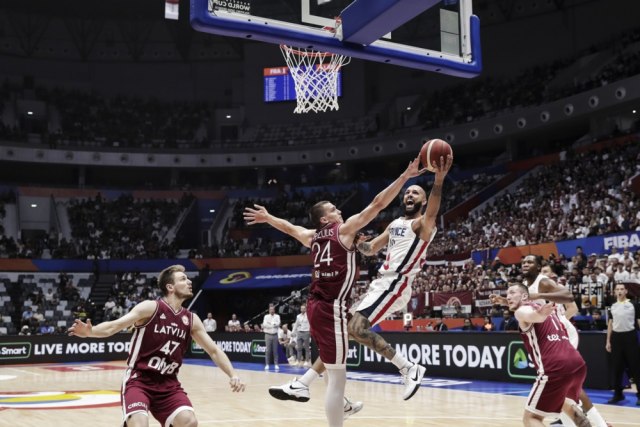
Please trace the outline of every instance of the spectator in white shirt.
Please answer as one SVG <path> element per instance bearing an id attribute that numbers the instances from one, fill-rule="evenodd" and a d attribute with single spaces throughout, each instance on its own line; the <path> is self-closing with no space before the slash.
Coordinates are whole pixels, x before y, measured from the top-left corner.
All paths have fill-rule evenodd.
<path id="1" fill-rule="evenodd" d="M 292 332 L 288 328 L 288 324 L 283 324 L 278 333 L 278 341 L 285 349 L 287 359 L 291 365 L 295 362 L 295 344 L 292 339 Z"/>
<path id="2" fill-rule="evenodd" d="M 618 263 L 617 268 L 617 269 L 614 274 L 614 279 L 616 283 L 626 283 L 628 282 L 630 278 L 629 276 L 629 272 L 624 269 L 624 265 L 622 263 Z"/>
<path id="3" fill-rule="evenodd" d="M 238 332 L 242 330 L 240 322 L 237 318 L 236 313 L 232 314 L 232 317 L 228 322 L 227 328 L 228 332 Z"/>
<path id="4" fill-rule="evenodd" d="M 618 248 L 614 246 L 614 247 L 611 248 L 611 254 L 607 257 L 611 260 L 613 258 L 617 258 L 618 262 L 622 262 L 624 258 L 624 256 L 623 254 L 618 252 Z"/>
<path id="5" fill-rule="evenodd" d="M 269 363 L 271 359 L 273 359 L 275 371 L 279 370 L 278 360 L 279 362 L 278 347 L 278 332 L 280 328 L 281 321 L 279 315 L 275 313 L 275 305 L 269 304 L 268 313 L 263 317 L 262 327 L 265 334 L 266 353 L 265 356 L 265 370 L 269 370 Z"/>
<path id="6" fill-rule="evenodd" d="M 637 265 L 633 266 L 632 271 L 629 275 L 629 282 L 633 283 L 637 283 L 640 284 L 640 265 Z"/>
<path id="7" fill-rule="evenodd" d="M 210 311 L 208 314 L 207 312 L 207 318 L 203 320 L 204 327 L 206 332 L 215 332 L 217 328 L 217 323 L 215 319 L 213 319 L 212 314 Z"/>
<path id="8" fill-rule="evenodd" d="M 306 304 L 302 304 L 300 308 L 301 312 L 297 315 L 293 330 L 296 337 L 296 342 L 297 360 L 298 366 L 303 366 L 311 367 L 310 334 L 310 327 L 306 312 Z M 304 351 L 304 358 L 303 355 L 303 349 Z"/>

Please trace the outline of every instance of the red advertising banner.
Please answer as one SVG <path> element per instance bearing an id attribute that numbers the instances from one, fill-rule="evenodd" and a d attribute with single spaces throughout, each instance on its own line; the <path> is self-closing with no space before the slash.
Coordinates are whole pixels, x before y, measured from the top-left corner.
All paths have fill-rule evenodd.
<path id="1" fill-rule="evenodd" d="M 473 295 L 472 291 L 462 291 L 458 292 L 448 292 L 432 293 L 431 298 L 433 306 L 456 306 L 471 305 L 473 301 Z"/>

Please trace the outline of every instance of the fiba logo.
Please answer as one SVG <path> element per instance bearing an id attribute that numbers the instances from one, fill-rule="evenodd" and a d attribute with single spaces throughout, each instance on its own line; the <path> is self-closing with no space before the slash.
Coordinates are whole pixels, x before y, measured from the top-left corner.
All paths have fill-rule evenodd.
<path id="1" fill-rule="evenodd" d="M 525 369 L 529 366 L 528 359 L 526 352 L 521 348 L 516 351 L 512 362 L 514 367 L 518 369 Z"/>

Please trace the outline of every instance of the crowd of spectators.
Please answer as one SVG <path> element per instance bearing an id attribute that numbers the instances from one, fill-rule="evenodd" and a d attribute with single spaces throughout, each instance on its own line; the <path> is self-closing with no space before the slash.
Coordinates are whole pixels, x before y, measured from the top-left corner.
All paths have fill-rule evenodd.
<path id="1" fill-rule="evenodd" d="M 83 145 L 87 142 L 97 142 L 100 146 L 151 148 L 177 148 L 180 141 L 200 143 L 207 140 L 207 124 L 211 115 L 210 107 L 206 103 L 190 102 L 166 102 L 151 98 L 147 99 L 121 96 L 113 98 L 107 98 L 96 93 L 66 90 L 61 88 L 49 89 L 40 86 L 36 91 L 37 97 L 59 112 L 61 118 L 60 129 L 48 135 L 49 144 L 54 147 L 61 145 Z"/>
<path id="2" fill-rule="evenodd" d="M 71 321 L 70 316 L 64 317 L 65 309 L 71 316 L 86 318 L 87 307 L 93 307 L 90 298 L 83 298 L 78 288 L 74 283 L 71 276 L 64 272 L 60 272 L 55 286 L 47 286 L 44 282 L 32 287 L 19 280 L 19 284 L 25 289 L 22 293 L 22 311 L 20 315 L 20 322 L 19 335 L 33 335 L 66 334 L 66 326 L 58 325 L 58 321 Z"/>
<path id="3" fill-rule="evenodd" d="M 84 258 L 101 259 L 117 258 L 122 259 L 151 258 L 175 258 L 178 249 L 170 242 L 166 241 L 165 237 L 169 229 L 174 226 L 180 214 L 191 202 L 192 198 L 186 194 L 181 201 L 167 200 L 145 200 L 135 199 L 130 195 L 123 195 L 114 200 L 105 200 L 99 193 L 94 199 L 71 199 L 68 208 L 69 219 L 72 226 L 73 242 L 63 242 L 53 252 L 55 258 L 66 258 L 74 252 Z"/>
<path id="4" fill-rule="evenodd" d="M 397 131 L 392 128 L 383 128 L 375 117 L 309 122 L 299 124 L 279 123 L 245 124 L 240 132 L 242 141 L 214 141 L 211 130 L 212 107 L 206 103 L 186 102 L 171 102 L 122 96 L 110 98 L 94 93 L 56 88 L 36 87 L 35 98 L 47 105 L 49 110 L 59 112 L 60 122 L 58 126 L 41 126 L 43 130 L 34 129 L 32 121 L 9 124 L 0 122 L 0 137 L 17 141 L 24 141 L 28 133 L 41 133 L 42 140 L 54 148 L 59 146 L 128 147 L 150 149 L 224 147 L 230 144 L 246 146 L 313 144 L 327 140 L 342 141 L 370 138 L 379 132 Z M 558 60 L 528 68 L 518 75 L 491 77 L 425 94 L 418 108 L 419 125 L 425 130 L 472 121 L 485 116 L 499 114 L 506 110 L 549 102 L 640 73 L 640 53 L 632 47 L 640 40 L 640 28 L 619 35 L 614 41 L 608 40 L 569 59 Z M 559 85 L 555 81 L 562 71 L 582 57 L 596 52 L 609 52 L 611 59 L 595 72 Z M 23 89 L 18 85 L 5 82 L 0 88 L 0 104 L 14 99 Z"/>
<path id="5" fill-rule="evenodd" d="M 597 152 L 586 152 L 572 156 L 568 155 L 566 160 L 555 164 L 545 165 L 525 178 L 515 190 L 506 192 L 498 197 L 484 208 L 449 226 L 438 235 L 429 249 L 432 256 L 450 253 L 461 253 L 495 247 L 518 246 L 561 240 L 567 240 L 631 230 L 640 230 L 640 197 L 631 190 L 629 179 L 640 171 L 640 147 L 637 143 Z"/>
<path id="6" fill-rule="evenodd" d="M 139 272 L 124 272 L 114 275 L 114 283 L 109 296 L 103 307 L 102 320 L 106 321 L 116 319 L 127 313 L 137 304 L 145 300 L 156 299 L 162 296 L 154 278 L 148 278 L 146 275 Z"/>
<path id="7" fill-rule="evenodd" d="M 245 207 L 252 207 L 256 204 L 264 206 L 273 215 L 287 220 L 293 224 L 305 227 L 312 228 L 308 215 L 309 205 L 327 199 L 339 207 L 358 192 L 356 186 L 352 190 L 332 192 L 328 190 L 321 190 L 312 192 L 306 195 L 299 191 L 283 192 L 276 198 L 263 200 L 245 199 L 240 199 L 235 202 L 233 213 L 229 226 L 229 234 L 231 238 L 223 239 L 224 244 L 214 246 L 214 253 L 221 257 L 226 256 L 238 257 L 271 256 L 291 255 L 309 253 L 308 249 L 282 234 L 275 238 L 262 236 L 261 231 L 272 231 L 269 225 L 258 224 L 247 227 L 244 222 L 243 213 Z M 247 231 L 251 234 L 234 239 L 234 235 L 241 229 Z"/>
<path id="8" fill-rule="evenodd" d="M 614 246 L 609 254 L 584 254 L 579 246 L 574 257 L 550 256 L 544 261 L 557 276 L 558 283 L 568 287 L 573 294 L 582 316 L 587 316 L 589 322 L 586 328 L 602 329 L 603 309 L 616 301 L 613 292 L 616 283 L 640 284 L 640 250 L 633 253 L 626 248 L 619 252 Z M 444 292 L 449 293 L 469 291 L 472 295 L 473 301 L 471 313 L 465 313 L 460 310 L 448 313 L 442 311 L 436 312 L 427 306 L 424 311 L 412 313 L 418 318 L 447 317 L 476 317 L 503 318 L 508 311 L 503 307 L 475 303 L 479 301 L 487 301 L 490 294 L 505 294 L 508 287 L 513 284 L 522 282 L 523 275 L 519 264 L 504 265 L 498 257 L 490 263 L 475 264 L 471 260 L 456 265 L 449 263 L 435 265 L 426 263 L 412 284 L 412 298 L 418 298 L 419 294 Z M 366 272 L 356 284 L 351 295 L 351 304 L 355 304 L 363 298 L 369 284 L 376 276 L 378 268 L 384 260 L 384 253 L 376 257 L 363 257 L 360 269 Z M 402 319 L 403 312 L 399 311 L 390 316 L 394 319 Z"/>
<path id="9" fill-rule="evenodd" d="M 114 200 L 106 200 L 99 193 L 95 198 L 81 199 L 70 199 L 67 207 L 72 234 L 70 239 L 66 239 L 53 229 L 48 233 L 41 233 L 29 237 L 16 239 L 0 233 L 0 258 L 20 258 L 121 259 L 175 258 L 179 250 L 174 243 L 166 238 L 168 230 L 175 225 L 182 211 L 193 201 L 192 194 L 185 194 L 181 200 L 157 200 L 135 199 L 130 195 L 123 195 Z"/>
<path id="10" fill-rule="evenodd" d="M 591 48 L 575 56 L 528 68 L 517 76 L 497 78 L 491 77 L 483 78 L 471 84 L 460 85 L 426 94 L 420 107 L 419 118 L 423 129 L 432 129 L 473 121 L 486 116 L 494 116 L 506 110 L 535 105 L 554 101 L 581 92 L 606 85 L 614 81 L 638 74 L 640 70 L 639 52 L 626 51 L 627 47 L 640 41 L 640 29 L 635 29 Z M 582 57 L 600 51 L 611 52 L 611 61 L 594 74 L 581 79 L 573 79 L 570 84 L 553 87 L 554 80 L 562 71 Z M 616 45 L 612 52 L 611 45 Z"/>

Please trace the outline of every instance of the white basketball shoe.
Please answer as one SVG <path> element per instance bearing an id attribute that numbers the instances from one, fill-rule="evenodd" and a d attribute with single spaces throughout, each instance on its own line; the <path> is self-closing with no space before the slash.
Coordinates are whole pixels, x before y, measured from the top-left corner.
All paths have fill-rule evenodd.
<path id="1" fill-rule="evenodd" d="M 304 385 L 295 378 L 290 382 L 280 386 L 273 386 L 269 388 L 269 394 L 273 397 L 280 400 L 292 400 L 300 402 L 306 402 L 310 400 L 310 394 L 308 386 Z"/>
<path id="2" fill-rule="evenodd" d="M 351 415 L 355 414 L 361 410 L 362 410 L 363 406 L 363 402 L 359 401 L 351 402 L 348 398 L 344 397 L 344 417 L 343 419 L 345 420 L 351 416 Z"/>
<path id="3" fill-rule="evenodd" d="M 426 368 L 418 364 L 414 364 L 411 368 L 404 368 L 400 371 L 403 377 L 403 381 L 405 385 L 403 396 L 403 400 L 408 400 L 416 393 L 420 386 L 423 378 L 426 371 Z"/>

